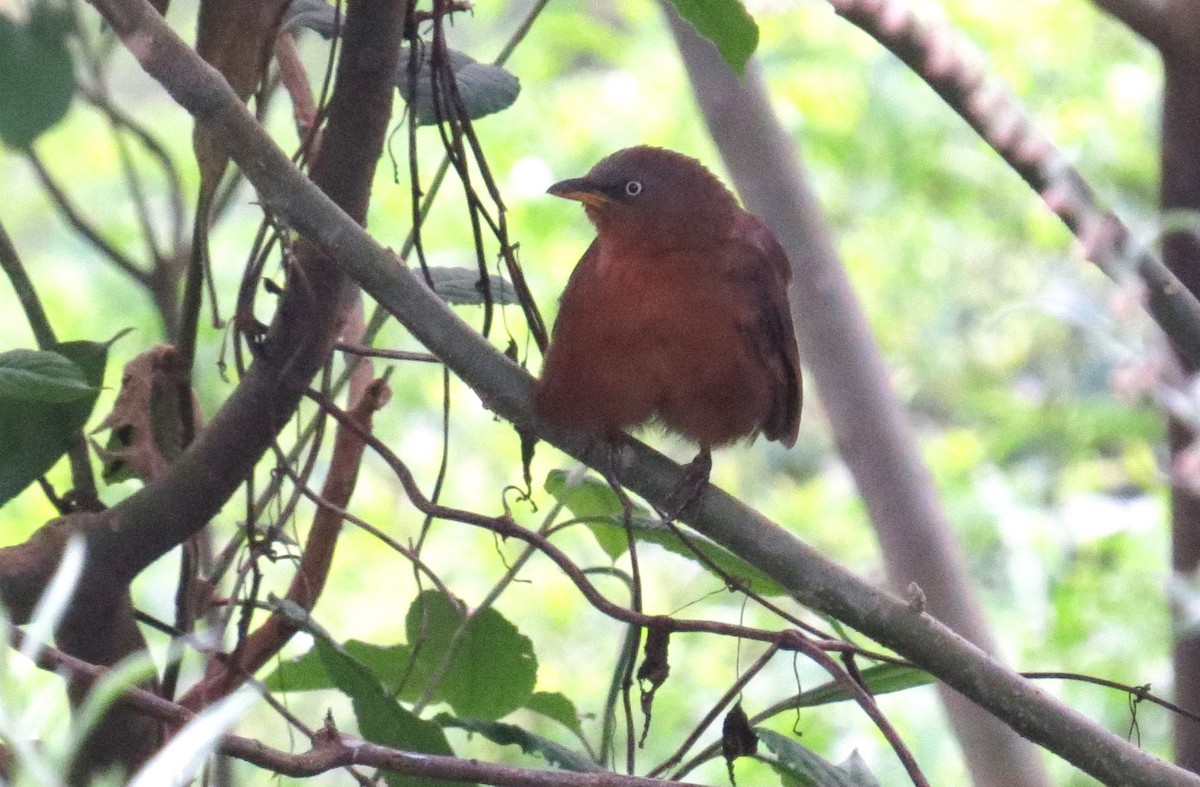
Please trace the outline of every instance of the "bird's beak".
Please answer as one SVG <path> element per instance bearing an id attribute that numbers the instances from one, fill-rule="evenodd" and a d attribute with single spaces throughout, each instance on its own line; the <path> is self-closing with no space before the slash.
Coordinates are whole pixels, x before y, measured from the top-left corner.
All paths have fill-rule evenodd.
<path id="1" fill-rule="evenodd" d="M 547 188 L 547 193 L 566 199 L 578 201 L 593 207 L 602 207 L 613 201 L 594 182 L 584 177 L 560 181 Z"/>

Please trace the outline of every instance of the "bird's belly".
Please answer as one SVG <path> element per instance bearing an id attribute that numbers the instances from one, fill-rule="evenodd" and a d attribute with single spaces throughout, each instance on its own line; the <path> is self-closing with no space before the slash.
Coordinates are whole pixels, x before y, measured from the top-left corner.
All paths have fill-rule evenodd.
<path id="1" fill-rule="evenodd" d="M 766 372 L 739 330 L 740 302 L 718 291 L 693 287 L 692 277 L 668 278 L 661 268 L 660 276 L 623 282 L 610 275 L 601 286 L 614 288 L 613 297 L 597 288 L 573 304 L 571 320 L 558 323 L 534 401 L 540 415 L 560 425 L 595 433 L 613 433 L 655 419 L 668 428 L 704 446 L 722 445 L 758 432 L 771 408 L 771 389 Z"/>
<path id="2" fill-rule="evenodd" d="M 681 319 L 671 327 L 665 343 L 671 351 L 662 355 L 660 398 L 655 409 L 655 415 L 666 427 L 704 446 L 720 446 L 754 434 L 760 429 L 770 410 L 772 393 L 766 371 L 749 349 L 735 322 L 729 315 L 711 312 L 699 319 Z"/>

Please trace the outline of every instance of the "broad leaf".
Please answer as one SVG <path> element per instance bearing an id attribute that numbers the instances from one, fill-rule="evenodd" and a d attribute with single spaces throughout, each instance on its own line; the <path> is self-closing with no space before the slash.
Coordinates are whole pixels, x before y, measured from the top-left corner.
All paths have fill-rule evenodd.
<path id="1" fill-rule="evenodd" d="M 333 643 L 318 635 L 314 648 L 334 684 L 351 698 L 360 733 L 366 739 L 372 742 L 404 750 L 450 756 L 454 754 L 441 728 L 435 723 L 421 719 L 400 705 L 387 691 L 371 671 Z M 467 787 L 463 782 L 447 782 L 385 772 L 388 784 L 392 787 L 434 787 L 438 785 L 455 784 Z"/>
<path id="2" fill-rule="evenodd" d="M 90 415 L 102 384 L 108 344 L 79 341 L 58 344 L 53 352 L 18 350 L 0 354 L 0 445 L 5 449 L 0 455 L 0 506 L 48 471 L 70 446 Z"/>
<path id="3" fill-rule="evenodd" d="M 64 355 L 57 352 L 18 349 L 0 354 L 0 399 L 31 401 L 43 403 L 61 403 L 74 401 L 95 395 L 96 387 L 88 384 L 82 369 Z"/>
<path id="4" fill-rule="evenodd" d="M 415 698 L 421 695 L 449 652 L 448 664 L 434 694 L 435 699 L 447 702 L 459 716 L 492 719 L 499 718 L 524 705 L 532 694 L 536 679 L 537 661 L 531 641 L 521 633 L 494 608 L 484 608 L 467 623 L 466 612 L 441 592 L 430 590 L 419 595 L 410 607 L 406 620 L 406 628 L 410 647 L 416 652 L 412 673 L 399 689 L 400 697 Z M 455 635 L 465 623 L 465 628 L 454 643 Z"/>
<path id="5" fill-rule="evenodd" d="M 431 700 L 449 704 L 458 715 L 484 719 L 497 719 L 527 704 L 533 695 L 537 664 L 531 642 L 495 609 L 487 608 L 475 615 L 459 637 Z M 444 595 L 433 590 L 422 593 L 411 605 L 406 622 L 410 644 L 383 646 L 357 641 L 347 642 L 342 650 L 387 687 L 388 694 L 410 702 L 421 697 L 449 651 L 456 633 L 463 624 L 466 614 Z M 331 688 L 337 685 L 322 659 L 312 652 L 280 665 L 264 682 L 273 690 L 302 691 Z"/>

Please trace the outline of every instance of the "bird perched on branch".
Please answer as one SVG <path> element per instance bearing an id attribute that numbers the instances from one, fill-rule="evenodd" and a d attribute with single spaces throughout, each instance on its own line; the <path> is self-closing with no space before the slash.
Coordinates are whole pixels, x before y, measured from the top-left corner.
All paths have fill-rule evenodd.
<path id="1" fill-rule="evenodd" d="M 582 203 L 598 234 L 574 270 L 564 292 L 534 399 L 537 414 L 554 424 L 607 437 L 651 419 L 700 445 L 700 453 L 692 464 L 707 481 L 711 449 L 760 433 L 789 447 L 796 441 L 802 402 L 802 383 L 787 292 L 791 266 L 774 235 L 761 221 L 741 208 L 729 190 L 698 161 L 673 151 L 645 146 L 621 150 L 598 162 L 587 175 L 553 184 L 548 193 Z"/>

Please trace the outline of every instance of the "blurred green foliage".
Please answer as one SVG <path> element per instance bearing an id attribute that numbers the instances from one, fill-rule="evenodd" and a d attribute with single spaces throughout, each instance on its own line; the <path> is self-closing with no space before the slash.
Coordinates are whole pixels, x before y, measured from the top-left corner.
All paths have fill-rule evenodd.
<path id="1" fill-rule="evenodd" d="M 916 77 L 820 3 L 762 3 L 748 4 L 762 32 L 758 54 L 780 115 L 804 157 L 895 384 L 907 405 L 1006 659 L 1022 669 L 1080 671 L 1169 692 L 1168 546 L 1162 421 L 1149 404 L 1119 400 L 1108 385 L 1113 367 L 1147 356 L 1158 340 L 1144 316 L 1115 316 L 1108 306 L 1115 288 L 1082 261 L 1067 233 L 1032 194 Z M 506 67 L 521 79 L 522 94 L 511 108 L 476 127 L 509 208 L 509 226 L 531 286 L 547 316 L 592 232 L 580 210 L 541 194 L 554 179 L 583 173 L 603 154 L 639 142 L 687 151 L 721 170 L 657 7 L 643 0 L 551 2 Z M 921 12 L 956 25 L 1105 198 L 1117 206 L 1144 242 L 1153 243 L 1159 73 L 1155 58 L 1134 36 L 1086 3 L 961 1 L 920 4 Z M 151 300 L 70 231 L 43 195 L 21 154 L 0 154 L 0 180 L 9 196 L 0 209 L 61 338 L 100 339 L 130 324 L 138 333 L 112 348 L 107 381 L 92 426 L 111 404 L 123 362 L 162 337 Z M 883 581 L 877 548 L 852 483 L 832 447 L 817 391 L 809 397 L 799 443 L 792 452 L 761 443 L 718 452 L 713 479 L 863 576 Z M 584 735 L 594 742 L 624 628 L 591 609 L 549 561 L 535 556 L 494 607 L 533 644 L 539 692 L 561 693 L 575 703 Z M 336 638 L 387 646 L 404 639 L 405 615 L 420 589 L 402 558 L 352 526 L 340 541 L 329 586 L 313 614 Z M 104 120 L 77 106 L 33 146 L 111 242 L 136 253 L 143 245 Z M 518 440 L 465 386 L 453 381 L 444 503 L 498 514 L 502 486 L 521 483 Z M 696 635 L 671 641 L 672 676 L 661 689 L 641 763 L 661 762 L 759 649 Z M 391 378 L 396 395 L 375 426 L 429 490 L 441 460 L 442 374 L 432 365 L 400 364 Z M 772 618 L 742 604 L 693 561 L 648 545 L 641 550 L 647 610 L 776 625 Z M 847 704 L 804 709 L 770 724 L 835 763 L 857 752 L 883 785 L 903 782 L 899 764 L 861 711 Z M 520 550 L 482 532 L 435 521 L 425 538 L 423 558 L 468 606 L 478 605 Z M 934 784 L 966 783 L 966 773 L 929 687 L 881 697 L 882 706 Z M 195 193 L 188 118 L 120 52 L 114 62 L 116 100 L 151 126 L 179 160 L 189 195 Z M 423 523 L 381 462 L 367 459 L 352 509 L 404 544 L 417 540 Z M 229 311 L 258 217 L 244 186 L 211 240 L 218 288 Z M 449 182 L 426 227 L 423 243 L 432 264 L 474 266 L 461 188 Z M 531 2 L 493 0 L 449 29 L 455 47 L 485 63 L 496 54 Z M 410 225 L 410 187 L 384 159 L 368 223 L 379 241 L 399 249 Z M 748 712 L 825 681 L 823 673 L 805 661 L 778 658 L 744 692 Z M 1131 725 L 1125 696 L 1092 686 L 1047 681 L 1045 688 L 1124 735 Z M 1 543 L 19 543 L 54 513 L 35 487 L 0 510 Z M 199 395 L 209 417 L 234 384 L 216 372 L 225 333 L 206 327 L 199 351 Z M 176 558 L 169 556 L 135 584 L 138 606 L 169 620 Z M 354 718 L 349 699 L 328 690 L 289 697 L 290 709 L 313 723 L 329 708 L 343 727 Z M 0 351 L 34 345 L 10 291 L 0 286 Z M 457 753 L 535 765 L 513 749 L 453 729 L 446 734 Z M 582 528 L 569 528 L 554 539 L 584 566 L 609 566 L 609 557 Z M 1169 719 L 1161 710 L 1143 706 L 1137 715 L 1143 747 L 1169 756 Z M 541 711 L 522 709 L 505 718 L 533 733 L 578 748 L 572 734 Z M 510 332 L 533 373 L 540 364 L 515 310 L 508 310 L 493 337 L 503 347 Z M 247 728 L 278 745 L 288 745 L 285 725 L 261 709 Z M 288 107 L 276 100 L 267 119 L 285 148 L 297 144 Z M 537 490 L 538 511 L 520 502 L 511 509 L 520 523 L 537 528 L 553 500 Z M 569 462 L 543 445 L 534 463 L 535 485 Z M 421 131 L 421 173 L 428 179 L 439 159 L 436 131 Z M 241 500 L 231 503 L 212 529 L 221 545 L 245 513 Z M 300 42 L 312 74 L 319 74 L 327 49 L 314 34 Z M 1046 758 L 1057 785 L 1093 784 L 1057 760 Z M 767 768 L 739 761 L 739 783 L 773 783 Z M 404 331 L 389 324 L 379 342 L 388 348 L 418 349 Z M 264 564 L 264 587 L 286 588 L 290 567 Z M 691 449 L 647 429 L 646 439 L 685 461 Z M 192 7 L 179 1 L 168 17 L 179 31 L 192 31 Z M 592 580 L 616 601 L 628 598 L 621 580 L 600 574 Z M 692 777 L 724 784 L 724 765 L 714 761 Z M 402 131 L 389 146 L 399 172 L 407 172 Z M 158 219 L 166 213 L 161 182 L 147 179 Z M 284 531 L 299 538 L 311 510 L 303 506 Z M 129 482 L 101 490 L 111 503 L 136 488 Z M 50 479 L 64 489 L 68 472 L 61 462 Z M 479 309 L 462 308 L 462 317 L 481 326 Z M 336 774 L 304 783 L 342 783 Z M 302 636 L 287 656 L 309 647 Z"/>

